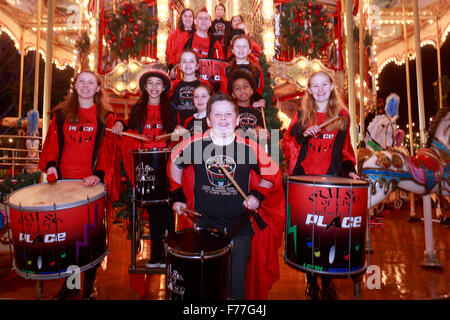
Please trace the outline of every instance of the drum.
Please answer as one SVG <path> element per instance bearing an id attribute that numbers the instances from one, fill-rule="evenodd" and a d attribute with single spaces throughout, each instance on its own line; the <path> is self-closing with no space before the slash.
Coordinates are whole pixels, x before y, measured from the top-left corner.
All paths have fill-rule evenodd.
<path id="1" fill-rule="evenodd" d="M 366 238 L 367 206 L 369 183 L 365 181 L 345 178 L 322 176 L 290 176 L 288 180 L 287 195 L 288 200 L 286 218 L 285 243 L 285 262 L 289 265 L 304 272 L 311 272 L 319 274 L 334 276 L 347 275 L 355 275 L 361 273 L 366 269 L 365 254 Z"/>
<path id="2" fill-rule="evenodd" d="M 134 169 L 134 186 L 135 190 L 134 195 L 134 199 L 142 203 L 169 203 L 169 183 L 166 170 L 171 151 L 170 149 L 152 148 L 150 149 L 139 149 L 131 151 Z"/>
<path id="3" fill-rule="evenodd" d="M 28 186 L 11 193 L 8 197 L 7 204 L 9 208 L 12 234 L 12 244 L 14 248 L 14 258 L 13 265 L 16 271 L 20 276 L 37 280 L 56 279 L 70 276 L 74 268 L 78 267 L 81 272 L 91 268 L 101 262 L 107 253 L 108 247 L 106 218 L 105 213 L 105 188 L 103 184 L 90 187 L 86 187 L 81 180 L 62 180 L 51 184 L 44 183 Z"/>
<path id="4" fill-rule="evenodd" d="M 220 75 L 221 71 L 228 63 L 224 61 L 212 59 L 206 59 L 202 58 L 198 60 L 198 69 L 200 78 L 205 80 L 209 82 L 213 88 L 214 92 L 220 91 L 220 84 L 221 80 Z"/>
<path id="5" fill-rule="evenodd" d="M 229 273 L 229 267 L 231 248 L 230 242 L 226 239 L 224 234 L 212 229 L 199 228 L 195 227 L 182 230 L 168 234 L 164 240 L 167 259 L 166 290 L 166 299 L 170 300 L 215 299 L 228 299 Z"/>

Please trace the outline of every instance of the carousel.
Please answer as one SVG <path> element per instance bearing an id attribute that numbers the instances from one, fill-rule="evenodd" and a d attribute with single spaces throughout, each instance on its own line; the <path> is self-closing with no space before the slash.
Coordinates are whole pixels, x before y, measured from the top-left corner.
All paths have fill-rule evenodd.
<path id="1" fill-rule="evenodd" d="M 151 241 L 148 215 L 142 206 L 170 202 L 166 165 L 170 153 L 136 150 L 127 155 L 118 143 L 110 146 L 115 175 L 90 189 L 70 180 L 55 182 L 38 170 L 38 162 L 50 123 L 49 111 L 56 106 L 52 101 L 52 66 L 77 73 L 89 69 L 101 77 L 105 96 L 118 119 L 129 120 L 131 107 L 139 100 L 141 74 L 157 66 L 168 70 L 166 45 L 170 32 L 175 29 L 183 9 L 190 8 L 195 12 L 205 7 L 212 17 L 218 3 L 226 8 L 226 20 L 239 15 L 245 23 L 246 34 L 262 49 L 257 61 L 264 75 L 264 128 L 271 131 L 271 154 L 283 170 L 286 212 L 267 250 L 277 263 L 266 272 L 272 273 L 260 292 L 251 292 L 245 299 L 304 299 L 305 273 L 336 278 L 344 293 L 339 296 L 344 299 L 448 299 L 450 278 L 446 268 L 450 261 L 446 254 L 449 245 L 448 220 L 450 145 L 448 134 L 450 112 L 445 104 L 449 92 L 443 81 L 440 49 L 450 33 L 450 4 L 443 0 L 293 0 L 214 1 L 210 0 L 126 0 L 0 0 L 0 31 L 11 39 L 20 55 L 17 115 L 5 112 L 0 120 L 2 131 L 0 141 L 9 141 L 9 145 L 1 144 L 0 265 L 0 298 L 27 299 L 50 299 L 60 284 L 70 278 L 76 286 L 83 272 L 100 265 L 97 287 L 103 287 L 99 299 L 212 299 L 227 299 L 228 282 L 216 276 L 225 272 L 233 245 L 226 241 L 210 241 L 205 233 L 198 236 L 195 250 L 182 242 L 183 222 L 176 216 L 176 236 L 166 235 L 167 265 L 151 268 L 145 267 Z M 300 105 L 311 74 L 323 70 L 332 76 L 347 105 L 350 116 L 350 139 L 357 156 L 357 172 L 364 179 L 354 184 L 339 178 L 315 179 L 288 176 L 281 147 L 283 137 Z M 389 242 L 389 232 L 401 241 L 399 218 L 404 223 L 401 230 L 414 239 L 415 254 L 413 266 L 403 267 L 421 274 L 422 281 L 436 281 L 430 270 L 440 270 L 438 289 L 415 291 L 400 281 L 403 273 L 395 265 L 400 263 L 381 250 L 397 250 L 407 257 L 408 248 L 386 248 L 379 244 Z M 432 45 L 437 51 L 437 82 L 439 110 L 427 128 L 423 88 L 421 46 Z M 391 62 L 406 68 L 407 101 L 402 101 L 394 91 L 379 105 L 379 75 Z M 33 106 L 24 106 L 24 59 L 27 53 L 35 51 Z M 221 85 L 218 70 L 228 62 L 211 59 L 199 59 L 199 75 L 213 87 Z M 399 108 L 408 108 L 407 132 L 398 126 Z M 411 91 L 410 72 L 416 74 L 417 92 Z M 327 194 L 311 207 L 304 204 L 317 195 Z M 419 129 L 415 131 L 412 114 L 419 114 Z M 392 222 L 388 220 L 398 212 L 405 214 Z M 418 95 L 418 105 L 411 104 L 411 95 Z M 127 174 L 129 162 L 139 163 Z M 45 70 L 38 70 L 41 57 L 44 61 Z M 413 59 L 416 65 L 415 72 L 408 67 Z M 128 134 L 130 138 L 141 139 L 145 137 Z M 190 211 L 187 216 L 194 217 L 199 213 Z M 370 114 L 377 115 L 367 124 Z M 224 170 L 225 179 L 233 180 Z"/>

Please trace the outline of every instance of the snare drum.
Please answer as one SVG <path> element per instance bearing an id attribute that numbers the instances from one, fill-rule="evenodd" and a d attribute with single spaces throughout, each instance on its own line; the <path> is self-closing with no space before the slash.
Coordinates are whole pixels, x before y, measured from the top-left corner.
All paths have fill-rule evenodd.
<path id="1" fill-rule="evenodd" d="M 134 199 L 143 203 L 169 203 L 169 183 L 166 170 L 171 151 L 170 149 L 150 148 L 152 149 L 139 149 L 131 151 L 134 169 L 134 186 L 135 190 L 134 195 Z"/>
<path id="2" fill-rule="evenodd" d="M 345 178 L 322 176 L 290 176 L 288 180 L 287 195 L 288 202 L 286 216 L 285 245 L 285 262 L 291 266 L 304 272 L 313 272 L 319 274 L 336 276 L 345 275 L 354 275 L 364 272 L 366 267 L 365 258 L 367 211 L 367 205 L 369 182 Z"/>
<path id="3" fill-rule="evenodd" d="M 168 235 L 165 240 L 165 247 L 167 259 L 166 290 L 166 299 L 170 300 L 215 299 L 228 299 L 229 265 L 231 250 L 231 243 L 226 239 L 224 234 L 212 229 L 198 228 L 196 227 L 173 232 Z"/>
<path id="4" fill-rule="evenodd" d="M 8 196 L 7 203 L 10 213 L 12 236 L 12 244 L 14 248 L 14 258 L 13 265 L 17 273 L 23 277 L 39 280 L 63 278 L 71 275 L 74 267 L 78 267 L 81 272 L 91 268 L 101 262 L 107 253 L 108 246 L 105 210 L 105 188 L 103 184 L 90 187 L 86 187 L 81 180 L 62 180 L 51 184 L 43 183 L 25 187 L 14 192 Z"/>

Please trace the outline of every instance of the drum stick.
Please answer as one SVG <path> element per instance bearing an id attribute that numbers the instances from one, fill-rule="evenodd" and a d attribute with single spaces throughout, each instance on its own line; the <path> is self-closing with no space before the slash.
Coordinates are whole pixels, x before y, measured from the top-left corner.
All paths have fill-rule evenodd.
<path id="1" fill-rule="evenodd" d="M 156 137 L 155 139 L 158 141 L 159 140 L 161 140 L 169 138 L 173 135 L 173 133 L 170 133 L 162 135 Z"/>
<path id="2" fill-rule="evenodd" d="M 231 176 L 227 170 L 223 165 L 221 165 L 219 166 L 222 171 L 234 186 L 236 189 L 244 199 L 244 200 L 248 201 L 248 197 L 247 196 L 240 187 L 237 183 Z M 256 210 L 255 210 L 256 212 L 258 211 Z"/>
<path id="3" fill-rule="evenodd" d="M 338 115 L 331 119 L 330 119 L 318 126 L 318 128 L 322 128 L 326 126 L 332 122 L 336 120 L 342 116 L 343 115 L 339 114 Z"/>
<path id="4" fill-rule="evenodd" d="M 181 208 L 181 209 L 183 212 L 193 214 L 195 216 L 200 217 L 203 216 L 199 213 L 195 211 L 189 210 L 185 208 Z"/>
<path id="5" fill-rule="evenodd" d="M 240 187 L 237 183 L 231 176 L 227 170 L 223 165 L 218 166 L 226 176 L 229 179 L 236 189 L 246 201 L 248 201 L 248 197 L 247 196 Z M 264 221 L 260 216 L 257 208 L 251 215 L 252 215 L 254 219 L 260 230 L 263 230 L 267 225 Z M 232 231 L 231 234 L 234 234 L 235 231 Z"/>
<path id="6" fill-rule="evenodd" d="M 122 132 L 122 135 L 128 136 L 134 138 L 144 140 L 146 141 L 150 141 L 150 139 L 144 137 L 136 134 L 126 133 L 128 132 Z M 104 129 L 111 132 L 112 132 L 112 129 L 108 128 Z"/>

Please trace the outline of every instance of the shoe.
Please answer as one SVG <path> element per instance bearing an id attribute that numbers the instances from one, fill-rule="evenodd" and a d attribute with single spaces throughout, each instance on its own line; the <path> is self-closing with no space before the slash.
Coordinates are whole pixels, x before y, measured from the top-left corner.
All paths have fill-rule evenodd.
<path id="1" fill-rule="evenodd" d="M 151 257 L 151 259 L 144 265 L 148 268 L 159 268 L 161 265 L 161 259 L 153 257 Z M 165 268 L 165 263 L 164 266 Z"/>
<path id="2" fill-rule="evenodd" d="M 329 283 L 325 283 L 325 285 L 322 281 L 322 288 L 320 294 L 322 298 L 322 300 L 339 300 L 336 289 L 335 285 L 330 281 Z"/>
<path id="3" fill-rule="evenodd" d="M 317 283 L 315 282 L 308 282 L 307 285 L 305 292 L 305 295 L 308 300 L 320 300 L 319 291 L 320 289 Z"/>
<path id="4" fill-rule="evenodd" d="M 64 282 L 63 288 L 61 288 L 57 294 L 53 298 L 53 300 L 57 301 L 60 300 L 74 300 L 78 298 L 81 292 L 81 290 L 79 289 L 74 289 L 70 290 L 67 288 L 65 283 Z"/>

